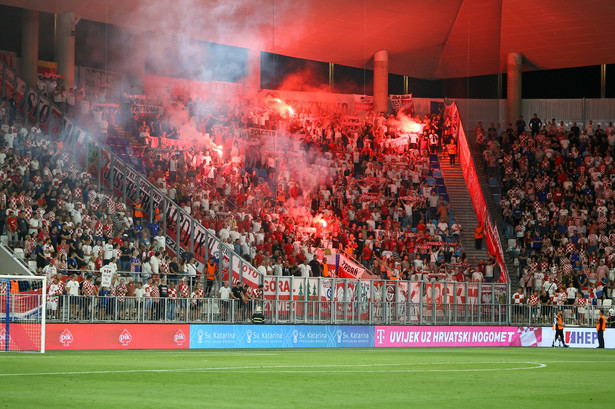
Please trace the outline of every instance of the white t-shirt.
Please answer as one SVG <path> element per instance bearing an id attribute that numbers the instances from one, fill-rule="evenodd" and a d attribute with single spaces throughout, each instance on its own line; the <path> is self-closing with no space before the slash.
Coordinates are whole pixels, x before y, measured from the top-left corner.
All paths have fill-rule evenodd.
<path id="1" fill-rule="evenodd" d="M 142 264 L 142 273 L 147 277 L 152 274 L 152 268 L 150 262 L 147 262 Z"/>
<path id="2" fill-rule="evenodd" d="M 104 257 L 102 257 L 106 260 L 110 260 L 113 256 L 113 245 L 108 243 L 106 243 L 103 245 L 104 253 Z"/>
<path id="3" fill-rule="evenodd" d="M 192 277 L 196 276 L 196 270 L 193 264 L 187 264 L 186 267 L 188 276 Z"/>
<path id="4" fill-rule="evenodd" d="M 75 280 L 70 280 L 66 285 L 67 294 L 70 296 L 78 296 L 79 294 L 79 282 Z"/>
<path id="5" fill-rule="evenodd" d="M 164 249 L 166 246 L 166 240 L 165 236 L 157 236 L 153 238 L 156 241 L 158 250 L 159 249 Z"/>
<path id="6" fill-rule="evenodd" d="M 222 287 L 219 289 L 220 299 L 224 300 L 228 300 L 230 299 L 231 289 L 230 287 Z"/>
<path id="7" fill-rule="evenodd" d="M 152 269 L 153 274 L 159 274 L 159 261 L 157 257 L 153 256 L 152 258 L 151 256 L 150 262 Z"/>
<path id="8" fill-rule="evenodd" d="M 310 266 L 305 264 L 302 264 L 298 266 L 301 274 L 301 277 L 309 277 L 310 275 L 311 270 Z"/>

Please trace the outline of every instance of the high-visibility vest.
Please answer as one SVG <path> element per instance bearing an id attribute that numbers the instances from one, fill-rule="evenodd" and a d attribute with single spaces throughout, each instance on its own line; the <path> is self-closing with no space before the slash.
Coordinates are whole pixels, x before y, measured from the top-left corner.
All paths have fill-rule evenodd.
<path id="1" fill-rule="evenodd" d="M 474 235 L 475 239 L 483 238 L 484 234 L 484 230 L 482 226 L 478 226 L 475 228 L 475 232 Z"/>
<path id="2" fill-rule="evenodd" d="M 597 328 L 596 326 L 597 331 L 604 331 L 606 328 L 606 318 L 603 316 L 605 315 L 601 315 L 598 320 L 597 323 Z"/>
<path id="3" fill-rule="evenodd" d="M 134 217 L 139 218 L 143 218 L 142 206 L 141 204 L 137 204 L 136 206 L 135 204 Z"/>
<path id="4" fill-rule="evenodd" d="M 554 325 L 554 329 L 556 329 L 563 330 L 564 326 L 563 327 L 563 322 L 561 317 L 557 316 L 557 323 L 558 324 Z"/>
<path id="5" fill-rule="evenodd" d="M 330 276 L 328 267 L 326 263 L 322 263 L 323 267 L 323 275 L 324 277 L 328 277 Z"/>
<path id="6" fill-rule="evenodd" d="M 11 286 L 10 293 L 19 293 L 19 284 L 17 280 L 11 280 Z"/>
<path id="7" fill-rule="evenodd" d="M 216 265 L 207 263 L 207 279 L 210 280 L 215 280 L 215 271 Z"/>

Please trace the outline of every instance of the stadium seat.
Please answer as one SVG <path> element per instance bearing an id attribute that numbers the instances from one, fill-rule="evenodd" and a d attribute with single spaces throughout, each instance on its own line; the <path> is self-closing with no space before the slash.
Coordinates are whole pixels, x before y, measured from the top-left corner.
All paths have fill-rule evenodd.
<path id="1" fill-rule="evenodd" d="M 437 177 L 436 175 L 435 181 L 436 179 L 436 184 L 442 186 L 446 185 L 445 184 L 444 179 L 441 177 Z"/>
<path id="2" fill-rule="evenodd" d="M 24 260 L 25 256 L 24 255 L 24 250 L 20 248 L 16 248 L 15 247 L 14 252 L 15 257 L 21 260 Z"/>
<path id="3" fill-rule="evenodd" d="M 441 178 L 443 177 L 442 173 L 440 169 L 435 169 L 433 173 L 436 178 Z"/>

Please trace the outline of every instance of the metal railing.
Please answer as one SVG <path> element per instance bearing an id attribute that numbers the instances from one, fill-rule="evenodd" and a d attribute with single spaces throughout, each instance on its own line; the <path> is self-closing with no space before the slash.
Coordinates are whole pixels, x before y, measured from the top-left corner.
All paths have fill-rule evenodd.
<path id="1" fill-rule="evenodd" d="M 14 93 L 16 97 L 17 115 L 23 115 L 25 126 L 37 124 L 44 135 L 61 144 L 63 151 L 67 153 L 83 168 L 92 172 L 99 191 L 105 189 L 120 197 L 129 210 L 140 198 L 145 219 L 151 222 L 155 217 L 156 208 L 160 213 L 160 227 L 166 238 L 166 248 L 179 257 L 192 254 L 197 262 L 197 270 L 203 270 L 210 256 L 224 260 L 218 263 L 217 279 L 219 283 L 224 273 L 223 269 L 224 265 L 233 265 L 234 260 L 239 260 L 239 267 L 247 266 L 252 271 L 259 272 L 250 263 L 234 252 L 233 248 L 216 237 L 215 232 L 204 227 L 181 207 L 163 193 L 131 165 L 127 163 L 59 107 L 49 98 L 45 97 L 35 86 L 26 82 L 4 63 L 0 60 L 0 97 L 9 97 Z"/>
<path id="2" fill-rule="evenodd" d="M 178 298 L 71 296 L 57 296 L 57 301 L 49 299 L 47 305 L 47 322 L 137 322 L 141 323 L 156 322 L 183 323 L 248 323 L 257 307 L 262 307 L 266 323 L 273 324 L 312 324 L 419 325 L 486 325 L 549 326 L 553 324 L 554 312 L 562 310 L 565 326 L 590 327 L 594 325 L 601 309 L 605 310 L 609 307 L 592 306 L 538 306 L 503 304 L 438 303 L 424 301 L 414 302 L 363 301 L 249 300 L 222 300 L 218 298 Z"/>

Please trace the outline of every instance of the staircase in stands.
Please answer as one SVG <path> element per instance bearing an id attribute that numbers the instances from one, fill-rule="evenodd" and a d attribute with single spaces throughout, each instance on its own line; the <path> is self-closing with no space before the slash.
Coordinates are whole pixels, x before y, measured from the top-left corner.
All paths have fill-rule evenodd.
<path id="1" fill-rule="evenodd" d="M 505 237 L 504 233 L 500 203 L 501 193 L 500 178 L 494 175 L 490 177 L 487 171 L 487 167 L 482 155 L 482 150 L 478 145 L 474 137 L 474 131 L 467 129 L 466 132 L 468 144 L 476 170 L 479 182 L 481 186 L 487 207 L 493 220 L 497 226 L 504 254 L 504 258 L 511 286 L 513 292 L 519 285 L 519 280 L 517 268 L 514 264 L 513 258 L 506 251 L 508 247 L 508 241 Z"/>
<path id="2" fill-rule="evenodd" d="M 455 166 L 451 166 L 448 155 L 439 151 L 438 157 L 440 165 L 440 171 L 445 182 L 447 189 L 449 200 L 455 219 L 462 226 L 461 241 L 462 245 L 466 253 L 468 261 L 475 266 L 482 258 L 486 261 L 489 255 L 484 240 L 482 250 L 477 250 L 475 246 L 474 229 L 478 222 L 462 171 L 458 161 Z M 436 177 L 439 173 L 435 172 Z"/>

